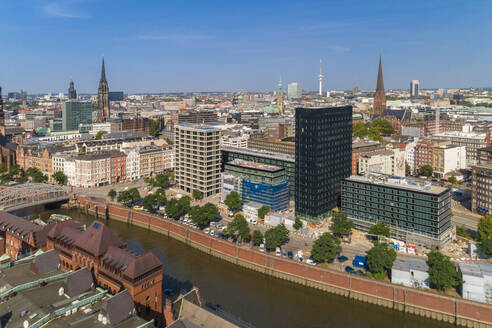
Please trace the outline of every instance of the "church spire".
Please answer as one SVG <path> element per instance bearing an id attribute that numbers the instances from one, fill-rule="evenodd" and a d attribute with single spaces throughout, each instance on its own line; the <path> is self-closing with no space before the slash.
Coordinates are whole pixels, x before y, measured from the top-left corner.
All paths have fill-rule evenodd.
<path id="1" fill-rule="evenodd" d="M 378 73 L 376 90 L 375 92 L 373 106 L 373 114 L 376 115 L 380 116 L 385 112 L 386 108 L 386 98 L 384 88 L 383 77 L 382 66 L 381 55 L 379 58 L 379 66 Z"/>
<path id="2" fill-rule="evenodd" d="M 103 55 L 102 59 L 102 63 L 101 78 L 101 83 L 102 81 L 106 82 L 105 66 L 104 57 Z"/>

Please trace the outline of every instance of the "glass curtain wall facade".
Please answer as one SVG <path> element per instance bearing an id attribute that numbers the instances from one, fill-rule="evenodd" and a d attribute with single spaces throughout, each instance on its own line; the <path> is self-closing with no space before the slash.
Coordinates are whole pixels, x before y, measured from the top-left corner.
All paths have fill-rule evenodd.
<path id="1" fill-rule="evenodd" d="M 351 175 L 352 143 L 352 106 L 321 108 L 296 108 L 296 135 L 295 140 L 296 144 L 295 165 L 295 208 L 296 214 L 308 220 L 317 222 L 330 214 L 331 210 L 339 205 L 341 190 L 341 181 Z"/>

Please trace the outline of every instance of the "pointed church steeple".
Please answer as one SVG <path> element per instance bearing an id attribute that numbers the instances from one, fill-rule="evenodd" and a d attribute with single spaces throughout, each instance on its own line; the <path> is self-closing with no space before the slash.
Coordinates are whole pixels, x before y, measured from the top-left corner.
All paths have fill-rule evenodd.
<path id="1" fill-rule="evenodd" d="M 106 82 L 105 66 L 104 57 L 103 55 L 102 59 L 102 63 L 101 78 L 101 82 Z"/>
<path id="2" fill-rule="evenodd" d="M 382 64 L 381 55 L 379 58 L 379 66 L 378 73 L 376 90 L 375 92 L 373 106 L 373 115 L 377 115 L 379 116 L 383 114 L 385 112 L 386 108 L 386 97 L 385 95 L 383 79 Z"/>
<path id="3" fill-rule="evenodd" d="M 109 87 L 106 79 L 105 68 L 104 56 L 103 55 L 102 63 L 101 78 L 99 83 L 98 94 L 98 121 L 104 121 L 110 117 L 110 112 L 109 91 Z"/>

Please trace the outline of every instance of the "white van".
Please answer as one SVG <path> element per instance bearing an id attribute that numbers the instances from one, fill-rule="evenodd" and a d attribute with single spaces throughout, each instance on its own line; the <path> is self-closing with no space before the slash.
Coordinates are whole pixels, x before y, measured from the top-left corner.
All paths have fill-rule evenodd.
<path id="1" fill-rule="evenodd" d="M 279 257 L 281 256 L 281 251 L 280 247 L 276 247 L 276 251 L 275 255 Z"/>

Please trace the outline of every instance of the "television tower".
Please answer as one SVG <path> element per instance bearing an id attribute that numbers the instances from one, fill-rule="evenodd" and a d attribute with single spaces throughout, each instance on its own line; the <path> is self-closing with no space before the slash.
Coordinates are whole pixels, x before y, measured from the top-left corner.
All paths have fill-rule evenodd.
<path id="1" fill-rule="evenodd" d="M 323 81 L 322 68 L 322 62 L 320 58 L 320 72 L 318 77 L 319 83 L 319 95 L 322 96 L 322 85 Z"/>

